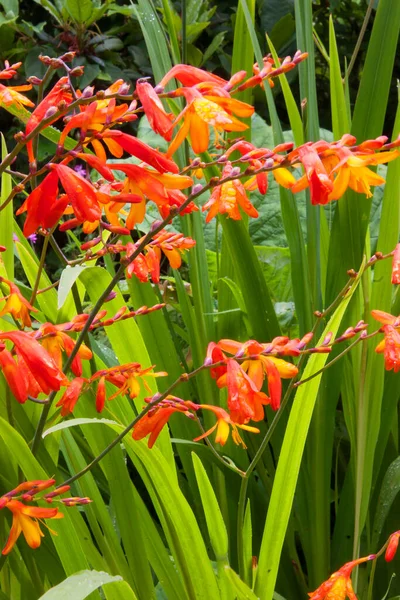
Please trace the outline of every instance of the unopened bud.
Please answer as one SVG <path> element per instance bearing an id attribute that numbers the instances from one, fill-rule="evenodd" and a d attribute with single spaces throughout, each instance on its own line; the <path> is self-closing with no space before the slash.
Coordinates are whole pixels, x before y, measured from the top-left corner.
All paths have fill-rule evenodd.
<path id="1" fill-rule="evenodd" d="M 57 58 L 53 58 L 52 60 L 51 58 L 50 64 L 53 69 L 57 69 L 63 67 L 63 61 Z"/>
<path id="2" fill-rule="evenodd" d="M 53 117 L 58 111 L 57 107 L 53 106 L 46 111 L 44 118 L 45 120 Z"/>
<path id="3" fill-rule="evenodd" d="M 357 276 L 357 272 L 353 269 L 351 269 L 347 271 L 347 275 L 352 278 L 358 277 Z"/>
<path id="4" fill-rule="evenodd" d="M 222 155 L 217 159 L 217 163 L 226 163 L 228 161 L 228 157 L 224 154 Z"/>
<path id="5" fill-rule="evenodd" d="M 94 88 L 93 86 L 88 86 L 83 90 L 81 98 L 88 98 L 92 96 L 93 96 Z"/>
<path id="6" fill-rule="evenodd" d="M 195 195 L 200 194 L 203 189 L 204 186 L 202 184 L 198 183 L 192 187 L 192 194 Z"/>
<path id="7" fill-rule="evenodd" d="M 119 88 L 117 93 L 120 95 L 127 95 L 129 91 L 130 85 L 124 82 Z"/>
<path id="8" fill-rule="evenodd" d="M 234 177 L 238 177 L 236 176 L 240 175 L 241 171 L 239 167 L 235 166 L 236 167 L 233 167 L 231 172 L 230 175 L 230 176 Z"/>
<path id="9" fill-rule="evenodd" d="M 116 298 L 117 295 L 115 291 L 112 291 L 105 299 L 104 301 L 105 303 L 111 301 Z"/>
<path id="10" fill-rule="evenodd" d="M 78 77 L 83 75 L 84 73 L 84 66 L 82 65 L 83 66 L 78 66 L 72 69 L 69 74 L 70 74 L 70 76 Z"/>
<path id="11" fill-rule="evenodd" d="M 160 94 L 164 92 L 164 87 L 160 85 L 158 85 L 154 87 L 154 91 L 156 94 Z"/>
<path id="12" fill-rule="evenodd" d="M 104 90 L 100 90 L 96 92 L 96 97 L 100 99 L 104 99 L 105 97 L 105 92 Z"/>
<path id="13" fill-rule="evenodd" d="M 24 132 L 20 131 L 14 135 L 14 139 L 19 143 L 20 142 L 24 142 L 25 140 L 25 136 Z"/>
<path id="14" fill-rule="evenodd" d="M 152 224 L 150 229 L 151 231 L 155 231 L 157 229 L 162 225 L 163 221 L 159 220 L 155 220 Z"/>
<path id="15" fill-rule="evenodd" d="M 44 64 L 48 66 L 50 66 L 52 59 L 52 58 L 46 55 L 39 55 L 39 60 Z"/>
<path id="16" fill-rule="evenodd" d="M 27 80 L 30 84 L 35 85 L 40 85 L 42 83 L 42 79 L 39 78 L 35 76 L 30 76 Z"/>
<path id="17" fill-rule="evenodd" d="M 70 51 L 61 56 L 60 59 L 67 63 L 72 61 L 75 57 L 76 56 L 76 52 Z"/>

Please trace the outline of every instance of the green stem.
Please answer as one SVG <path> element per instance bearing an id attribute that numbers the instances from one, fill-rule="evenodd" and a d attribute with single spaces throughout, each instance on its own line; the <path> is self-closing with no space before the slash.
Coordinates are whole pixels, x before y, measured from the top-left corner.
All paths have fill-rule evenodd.
<path id="1" fill-rule="evenodd" d="M 359 36 L 356 43 L 347 71 L 346 76 L 348 78 L 354 65 L 367 27 L 371 14 L 374 4 L 374 0 L 370 0 L 369 3 L 360 32 Z"/>

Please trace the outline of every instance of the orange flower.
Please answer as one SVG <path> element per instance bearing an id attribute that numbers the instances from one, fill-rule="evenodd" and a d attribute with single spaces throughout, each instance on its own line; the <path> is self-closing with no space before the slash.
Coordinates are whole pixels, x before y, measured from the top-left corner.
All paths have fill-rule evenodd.
<path id="1" fill-rule="evenodd" d="M 293 161 L 299 159 L 305 168 L 306 173 L 292 186 L 292 192 L 298 192 L 309 186 L 312 204 L 324 204 L 342 197 L 348 187 L 359 193 L 363 193 L 368 197 L 373 196 L 369 187 L 384 184 L 384 179 L 369 169 L 368 165 L 376 165 L 389 162 L 399 156 L 399 150 L 393 149 L 396 143 L 384 146 L 387 138 L 382 136 L 374 140 L 368 140 L 357 146 L 353 146 L 356 140 L 353 135 L 347 134 L 338 141 L 330 144 L 324 141 L 310 142 L 296 149 L 289 155 L 289 159 Z M 385 147 L 388 151 L 375 153 L 374 150 L 379 150 Z"/>
<path id="2" fill-rule="evenodd" d="M 173 396 L 166 396 L 168 397 L 144 415 L 134 426 L 132 434 L 133 439 L 140 440 L 150 435 L 147 447 L 152 448 L 158 437 L 161 431 L 168 421 L 172 414 L 179 412 L 187 416 L 192 417 L 192 411 L 197 410 L 198 406 L 190 401 L 184 401 Z"/>
<path id="3" fill-rule="evenodd" d="M 198 90 L 181 88 L 179 92 L 185 95 L 189 103 L 177 117 L 175 123 L 183 119 L 183 125 L 171 143 L 166 156 L 172 156 L 189 134 L 191 146 L 197 155 L 207 151 L 209 144 L 209 126 L 213 127 L 215 134 L 215 145 L 218 145 L 218 133 L 225 131 L 245 131 L 249 127 L 237 119 L 235 115 L 242 117 L 250 117 L 254 111 L 253 107 L 241 101 L 228 97 L 209 95 L 202 95 Z"/>
<path id="4" fill-rule="evenodd" d="M 146 116 L 152 129 L 163 137 L 168 141 L 172 139 L 174 116 L 164 110 L 162 103 L 154 89 L 147 81 L 139 79 L 136 83 L 136 90 Z"/>
<path id="5" fill-rule="evenodd" d="M 44 323 L 46 324 L 41 325 L 39 331 L 41 336 L 39 340 L 41 344 L 47 351 L 53 359 L 61 371 L 62 368 L 62 353 L 64 350 L 68 357 L 72 352 L 75 346 L 75 341 L 64 332 L 60 330 L 60 326 Z M 82 375 L 82 359 L 89 360 L 92 358 L 92 351 L 84 344 L 82 344 L 79 349 L 77 354 L 73 360 L 71 367 L 72 372 L 78 377 Z"/>
<path id="6" fill-rule="evenodd" d="M 65 416 L 68 414 L 72 413 L 75 406 L 82 392 L 83 385 L 88 381 L 82 377 L 77 377 L 69 384 L 66 390 L 61 398 L 56 405 L 57 407 L 61 407 L 61 416 Z"/>
<path id="7" fill-rule="evenodd" d="M 22 532 L 28 545 L 34 549 L 40 547 L 41 539 L 44 535 L 39 526 L 38 520 L 49 518 L 62 518 L 63 514 L 59 512 L 58 508 L 45 508 L 28 506 L 17 500 L 11 500 L 5 505 L 13 513 L 13 521 L 8 540 L 2 551 L 2 555 L 6 555 L 11 551 Z"/>
<path id="8" fill-rule="evenodd" d="M 306 182 L 310 188 L 311 203 L 315 205 L 319 204 L 323 205 L 328 203 L 334 187 L 333 182 L 329 176 L 325 167 L 318 153 L 311 143 L 299 147 L 295 152 L 305 169 L 305 176 L 299 179 L 291 188 L 293 193 L 297 192 L 304 188 Z"/>
<path id="9" fill-rule="evenodd" d="M 0 282 L 4 282 L 9 286 L 10 294 L 0 300 L 6 300 L 6 304 L 0 313 L 0 317 L 8 313 L 10 313 L 16 320 L 20 319 L 22 323 L 25 327 L 31 327 L 31 321 L 29 311 L 37 312 L 37 309 L 32 306 L 23 296 L 17 286 L 13 283 L 4 278 L 0 277 Z"/>
<path id="10" fill-rule="evenodd" d="M 392 278 L 391 280 L 392 284 L 400 285 L 400 244 L 399 242 L 396 246 L 394 253 L 393 259 L 392 272 Z"/>
<path id="11" fill-rule="evenodd" d="M 124 172 L 127 176 L 124 185 L 123 191 L 136 196 L 141 199 L 141 202 L 132 204 L 129 214 L 126 220 L 126 225 L 128 229 L 133 229 L 136 223 L 140 223 L 144 220 L 146 208 L 146 198 L 154 202 L 163 218 L 169 215 L 171 207 L 183 205 L 182 204 L 187 198 L 179 191 L 187 188 L 193 184 L 192 178 L 187 176 L 163 173 L 159 173 L 143 166 L 121 163 L 114 163 L 111 168 Z M 192 201 L 180 214 L 186 214 L 198 209 Z"/>
<path id="12" fill-rule="evenodd" d="M 258 217 L 258 212 L 251 203 L 247 196 L 244 186 L 239 179 L 233 179 L 215 187 L 209 199 L 204 205 L 202 211 L 209 211 L 206 218 L 206 223 L 210 222 L 217 214 L 226 214 L 231 218 L 235 220 L 242 219 L 239 207 L 248 215 L 254 218 Z M 225 178 L 233 175 L 234 171 L 230 161 L 224 167 L 221 178 Z"/>
<path id="13" fill-rule="evenodd" d="M 290 340 L 285 337 L 280 337 L 275 339 L 269 344 L 261 344 L 254 340 L 250 340 L 242 344 L 233 340 L 225 339 L 219 341 L 218 346 L 221 350 L 235 355 L 236 358 L 241 358 L 247 356 L 252 358 L 243 362 L 240 367 L 243 372 L 246 373 L 256 390 L 260 391 L 263 385 L 264 379 L 267 378 L 268 384 L 268 389 L 270 397 L 267 402 L 262 402 L 262 404 L 270 404 L 273 410 L 278 410 L 280 406 L 281 394 L 282 389 L 281 382 L 281 378 L 290 379 L 297 375 L 298 371 L 296 366 L 272 355 L 264 355 L 267 351 L 272 352 L 280 352 L 293 355 L 298 355 L 300 347 L 306 344 L 301 340 Z M 256 420 L 263 418 L 263 411 L 261 406 L 257 406 L 257 412 L 258 417 Z M 217 382 L 219 386 L 221 382 Z"/>
<path id="14" fill-rule="evenodd" d="M 79 223 L 86 221 L 93 222 L 100 220 L 102 211 L 97 196 L 97 191 L 91 183 L 65 164 L 51 164 L 52 170 L 32 192 L 18 210 L 17 215 L 27 211 L 28 215 L 23 228 L 24 235 L 27 237 L 36 231 L 39 226 L 49 230 L 59 221 L 69 202 Z M 67 193 L 58 197 L 58 188 L 59 180 Z M 92 165 L 97 167 L 92 160 Z"/>
<path id="15" fill-rule="evenodd" d="M 38 105 L 32 113 L 26 125 L 25 134 L 27 135 L 41 123 L 46 117 L 46 113 L 51 109 L 55 109 L 56 113 L 60 103 L 64 103 L 67 106 L 72 102 L 73 98 L 70 88 L 68 77 L 64 76 L 59 80 L 45 97 Z M 35 165 L 35 158 L 33 152 L 33 142 L 31 139 L 27 144 L 27 150 L 30 164 Z M 57 118 L 50 122 L 54 122 Z"/>
<path id="16" fill-rule="evenodd" d="M 23 368 L 21 368 L 21 364 L 17 364 L 14 360 L 11 354 L 7 349 L 3 349 L 0 353 L 0 364 L 3 374 L 12 393 L 18 402 L 22 404 L 26 402 L 30 393 L 28 390 L 28 383 L 26 375 Z"/>
<path id="17" fill-rule="evenodd" d="M 386 562 L 389 562 L 393 560 L 396 554 L 399 542 L 400 535 L 400 531 L 397 531 L 391 535 L 388 542 L 387 548 L 385 554 L 385 558 Z"/>
<path id="18" fill-rule="evenodd" d="M 33 88 L 31 85 L 13 86 L 5 86 L 2 84 L 0 84 L 0 105 L 2 102 L 5 106 L 9 106 L 13 104 L 17 107 L 21 107 L 23 105 L 30 107 L 34 107 L 34 103 L 27 98 L 18 92 L 24 91 L 28 91 Z"/>
<path id="19" fill-rule="evenodd" d="M 170 172 L 177 174 L 180 170 L 176 163 L 159 151 L 149 146 L 144 142 L 133 136 L 118 130 L 109 130 L 105 132 L 98 134 L 98 139 L 105 140 L 112 140 L 115 146 L 120 148 L 156 169 L 160 173 Z M 110 152 L 119 159 L 122 155 L 118 149 L 116 154 L 110 146 Z"/>
<path id="20" fill-rule="evenodd" d="M 241 367 L 234 359 L 227 359 L 227 372 L 216 381 L 219 388 L 227 387 L 228 395 L 228 407 L 232 421 L 238 424 L 247 424 L 250 420 L 259 421 L 264 420 L 264 414 L 263 405 L 270 405 L 270 398 L 264 393 L 259 391 L 256 385 Z"/>
<path id="21" fill-rule="evenodd" d="M 336 572 L 315 591 L 309 594 L 310 600 L 344 600 L 347 598 L 350 600 L 358 600 L 353 589 L 350 577 L 354 567 L 364 562 L 375 559 L 375 555 L 369 555 L 369 556 L 352 561 L 347 563 Z"/>
<path id="22" fill-rule="evenodd" d="M 375 351 L 384 354 L 385 366 L 386 370 L 394 370 L 395 373 L 400 370 L 400 316 L 396 317 L 383 311 L 378 310 L 374 310 L 370 312 L 374 318 L 384 325 L 381 330 L 384 334 L 384 339 L 376 346 Z"/>
<path id="23" fill-rule="evenodd" d="M 228 413 L 222 408 L 210 405 L 200 405 L 198 406 L 204 410 L 211 410 L 217 417 L 217 423 L 204 433 L 193 440 L 196 442 L 210 435 L 216 429 L 217 431 L 215 441 L 223 446 L 225 445 L 230 433 L 230 425 L 232 428 L 232 438 L 236 445 L 240 445 L 245 449 L 247 448 L 238 431 L 238 427 L 244 430 L 254 433 L 260 433 L 259 429 L 246 425 L 235 423 L 232 421 Z"/>
<path id="24" fill-rule="evenodd" d="M 200 83 L 209 82 L 221 87 L 227 84 L 227 81 L 213 74 L 193 66 L 182 64 L 177 64 L 168 71 L 157 87 L 159 89 L 163 89 L 172 78 L 176 78 L 184 87 L 190 87 Z"/>
<path id="25" fill-rule="evenodd" d="M 60 387 L 66 384 L 67 380 L 65 376 L 57 366 L 52 358 L 44 348 L 34 339 L 28 334 L 21 331 L 13 331 L 8 333 L 0 332 L 0 339 L 4 339 L 12 341 L 15 345 L 17 350 L 23 359 L 31 373 L 43 392 L 47 394 L 51 391 L 59 391 Z"/>

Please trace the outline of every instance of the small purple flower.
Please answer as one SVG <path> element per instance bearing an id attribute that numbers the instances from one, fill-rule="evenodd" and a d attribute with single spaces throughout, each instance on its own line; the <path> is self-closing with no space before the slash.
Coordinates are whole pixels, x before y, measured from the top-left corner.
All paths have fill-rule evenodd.
<path id="1" fill-rule="evenodd" d="M 27 239 L 33 244 L 36 244 L 38 237 L 36 233 L 31 234 Z"/>
<path id="2" fill-rule="evenodd" d="M 82 165 L 79 164 L 75 166 L 74 169 L 80 176 L 85 177 L 86 177 L 86 168 Z"/>

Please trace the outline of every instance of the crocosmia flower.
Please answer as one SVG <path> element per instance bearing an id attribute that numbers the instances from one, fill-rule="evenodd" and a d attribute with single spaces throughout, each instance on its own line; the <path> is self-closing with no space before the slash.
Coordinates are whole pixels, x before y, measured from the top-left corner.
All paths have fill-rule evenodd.
<path id="1" fill-rule="evenodd" d="M 5 506 L 12 512 L 13 518 L 12 526 L 10 532 L 9 537 L 2 551 L 3 556 L 9 554 L 17 541 L 22 532 L 28 545 L 33 549 L 39 548 L 41 542 L 41 538 L 44 535 L 39 525 L 38 520 L 47 519 L 62 518 L 63 514 L 59 512 L 58 508 L 45 508 L 28 506 L 18 500 L 11 500 Z"/>
<path id="2" fill-rule="evenodd" d="M 232 428 L 232 439 L 236 445 L 240 445 L 246 450 L 246 446 L 238 431 L 238 428 L 253 433 L 257 433 L 261 432 L 257 428 L 243 424 L 233 422 L 227 411 L 220 407 L 209 405 L 198 405 L 204 410 L 208 410 L 213 412 L 217 418 L 217 422 L 208 430 L 193 440 L 196 442 L 209 436 L 216 430 L 216 435 L 215 442 L 223 446 L 226 444 L 230 433 L 230 428 Z"/>
<path id="3" fill-rule="evenodd" d="M 239 220 L 242 218 L 239 207 L 249 216 L 253 218 L 258 217 L 258 212 L 251 203 L 247 196 L 246 191 L 242 183 L 239 179 L 233 179 L 215 187 L 209 199 L 204 205 L 202 211 L 208 211 L 206 218 L 206 222 L 210 222 L 217 214 L 227 214 L 228 217 L 235 220 Z M 222 179 L 231 176 L 234 172 L 231 163 L 227 163 L 223 168 Z"/>
<path id="4" fill-rule="evenodd" d="M 310 600 L 346 600 L 347 598 L 350 600 L 357 600 L 351 581 L 351 573 L 354 567 L 364 562 L 375 559 L 375 555 L 370 555 L 347 563 L 336 572 L 315 591 L 309 594 Z"/>
<path id="5" fill-rule="evenodd" d="M 389 539 L 389 540 L 385 554 L 385 558 L 386 562 L 389 562 L 393 560 L 396 554 L 398 547 L 400 535 L 400 531 L 397 531 L 391 535 Z"/>
<path id="6" fill-rule="evenodd" d="M 374 318 L 384 325 L 381 330 L 384 334 L 384 339 L 379 343 L 375 349 L 376 353 L 384 353 L 385 367 L 388 370 L 394 370 L 395 373 L 400 371 L 400 317 L 396 317 L 380 310 L 374 310 L 370 312 Z"/>

